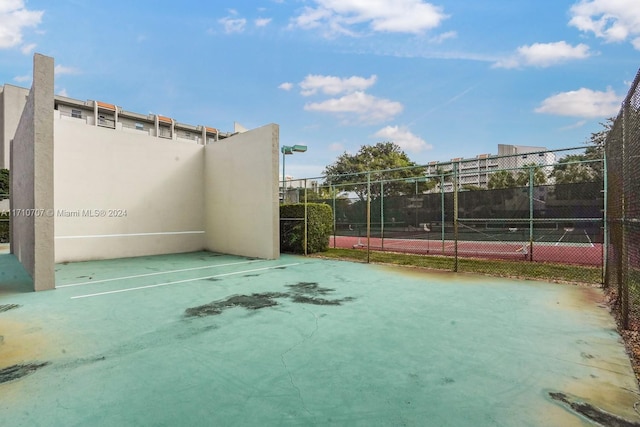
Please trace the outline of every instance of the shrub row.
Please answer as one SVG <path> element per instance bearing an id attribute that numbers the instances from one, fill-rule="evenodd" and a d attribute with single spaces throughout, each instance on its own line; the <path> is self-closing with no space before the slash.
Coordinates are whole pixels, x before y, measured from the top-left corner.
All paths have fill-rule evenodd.
<path id="1" fill-rule="evenodd" d="M 7 213 L 0 213 L 0 243 L 8 243 L 9 241 L 9 214 Z"/>
<path id="2" fill-rule="evenodd" d="M 302 203 L 284 204 L 280 206 L 280 251 L 290 253 L 304 253 L 304 219 L 305 205 Z M 333 226 L 333 215 L 331 207 L 325 204 L 311 203 L 307 203 L 307 253 L 313 253 L 327 251 L 329 244 L 329 238 L 332 232 Z"/>

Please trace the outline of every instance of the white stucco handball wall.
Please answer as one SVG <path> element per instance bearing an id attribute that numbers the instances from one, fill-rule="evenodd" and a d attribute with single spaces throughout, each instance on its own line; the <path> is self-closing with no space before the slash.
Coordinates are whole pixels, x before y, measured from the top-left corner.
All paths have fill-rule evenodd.
<path id="1" fill-rule="evenodd" d="M 34 79 L 11 146 L 11 230 L 11 249 L 32 276 L 35 290 L 54 288 L 55 282 L 55 262 L 63 262 L 128 257 L 207 250 L 243 256 L 271 259 L 279 258 L 279 205 L 278 196 L 279 126 L 272 124 L 203 145 L 187 140 L 159 138 L 148 134 L 102 127 L 64 115 L 54 108 L 54 59 L 37 54 L 34 58 Z"/>
<path id="2" fill-rule="evenodd" d="M 29 90 L 21 87 L 5 84 L 0 95 L 0 168 L 10 169 L 10 142 L 13 138 L 23 110 L 25 106 Z"/>
<path id="3" fill-rule="evenodd" d="M 206 213 L 207 249 L 218 252 L 276 260 L 279 256 L 279 203 L 278 199 L 279 137 L 279 127 L 274 123 L 207 145 L 205 149 L 206 173 Z"/>
<path id="4" fill-rule="evenodd" d="M 204 147 L 193 143 L 169 140 L 88 125 L 81 121 L 69 120 L 56 114 L 55 125 L 55 181 L 56 262 L 187 252 L 201 250 L 205 248 Z"/>

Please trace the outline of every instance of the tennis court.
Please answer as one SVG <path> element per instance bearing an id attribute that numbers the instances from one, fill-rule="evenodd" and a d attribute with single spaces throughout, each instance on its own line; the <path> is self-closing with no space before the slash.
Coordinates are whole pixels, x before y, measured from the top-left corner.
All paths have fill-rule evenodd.
<path id="1" fill-rule="evenodd" d="M 603 261 L 603 247 L 600 239 L 582 228 L 534 229 L 532 245 L 529 241 L 529 230 L 525 228 L 477 228 L 462 224 L 457 239 L 449 228 L 444 234 L 440 230 L 420 229 L 385 229 L 384 238 L 378 233 L 372 233 L 372 237 L 367 241 L 371 250 L 381 250 L 411 253 L 452 256 L 456 253 L 464 257 L 474 257 L 494 259 L 527 260 L 539 262 L 549 262 L 595 266 L 601 266 Z M 344 248 L 367 248 L 366 228 L 358 227 L 354 235 L 331 236 L 330 246 Z"/>
<path id="2" fill-rule="evenodd" d="M 372 265 L 286 255 L 271 261 L 203 252 L 63 264 L 56 265 L 57 290 L 29 293 L 29 279 L 12 255 L 0 253 L 0 411 L 3 425 L 182 425 L 277 426 L 281 425 L 442 426 L 595 426 L 584 413 L 606 425 L 616 416 L 640 424 L 634 405 L 639 399 L 637 384 L 614 323 L 602 301 L 602 292 L 595 288 Z"/>

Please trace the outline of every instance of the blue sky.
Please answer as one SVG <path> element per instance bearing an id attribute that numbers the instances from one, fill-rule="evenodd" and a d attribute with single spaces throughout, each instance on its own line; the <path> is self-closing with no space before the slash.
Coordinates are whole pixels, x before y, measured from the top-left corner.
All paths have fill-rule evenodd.
<path id="1" fill-rule="evenodd" d="M 235 121 L 250 129 L 270 123 L 280 124 L 281 145 L 306 144 L 308 152 L 287 157 L 287 174 L 297 178 L 317 176 L 343 152 L 356 153 L 361 145 L 394 140 L 417 164 L 497 152 L 497 144 L 533 145 L 559 148 L 580 145 L 609 117 L 615 116 L 640 64 L 640 0 L 486 0 L 477 2 L 457 0 L 333 0 L 179 1 L 0 0 L 0 82 L 29 87 L 34 51 L 56 58 L 56 93 L 83 100 L 94 99 L 118 105 L 128 111 L 163 114 L 181 122 L 233 131 Z"/>

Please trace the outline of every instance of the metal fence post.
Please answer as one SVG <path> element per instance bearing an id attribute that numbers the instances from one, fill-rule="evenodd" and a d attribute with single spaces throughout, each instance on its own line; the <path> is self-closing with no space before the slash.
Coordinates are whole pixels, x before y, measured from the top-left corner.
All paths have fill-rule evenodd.
<path id="1" fill-rule="evenodd" d="M 366 216 L 366 222 L 367 244 L 367 263 L 371 262 L 370 261 L 370 242 L 371 220 L 370 222 L 371 216 L 371 175 L 369 171 L 367 174 L 367 193 Z"/>
<path id="2" fill-rule="evenodd" d="M 307 184 L 307 180 L 305 177 L 304 182 L 304 255 L 307 256 L 308 254 L 308 217 L 307 196 L 308 191 Z"/>
<path id="3" fill-rule="evenodd" d="M 336 195 L 335 186 L 334 186 L 330 184 L 329 188 L 332 197 L 333 217 L 333 236 L 334 250 L 336 247 L 337 229 L 336 220 L 337 222 L 336 203 Z"/>
<path id="4" fill-rule="evenodd" d="M 530 165 L 529 170 L 529 260 L 533 262 L 533 253 L 534 231 L 534 224 L 533 220 L 534 216 L 534 203 L 533 205 L 534 197 L 534 167 Z"/>
<path id="5" fill-rule="evenodd" d="M 440 178 L 440 183 L 441 203 L 440 207 L 441 215 L 441 234 L 442 252 L 443 256 L 445 252 L 445 206 L 444 183 L 444 173 L 441 173 Z"/>
<path id="6" fill-rule="evenodd" d="M 608 178 L 606 150 L 603 148 L 603 157 L 602 161 L 603 175 L 603 203 L 604 207 L 603 212 L 603 242 L 602 246 L 603 250 L 602 255 L 602 282 L 605 287 L 607 287 L 607 268 L 609 252 L 609 240 L 608 217 Z"/>
<path id="7" fill-rule="evenodd" d="M 627 203 L 626 182 L 630 179 L 628 167 L 630 162 L 626 158 L 626 143 L 628 139 L 627 118 L 629 107 L 628 97 L 622 107 L 622 138 L 621 151 L 620 155 L 622 160 L 622 185 L 623 183 L 621 206 L 621 241 L 619 259 L 619 293 L 621 308 L 621 317 L 620 321 L 623 328 L 628 329 L 629 325 L 629 310 L 630 306 L 629 299 L 629 285 L 628 281 L 629 273 L 629 258 L 627 228 Z"/>
<path id="8" fill-rule="evenodd" d="M 458 195 L 458 164 L 453 162 L 453 172 L 454 202 L 453 211 L 454 239 L 454 267 L 453 271 L 458 273 L 458 202 L 459 204 Z"/>
<path id="9" fill-rule="evenodd" d="M 380 208 L 381 226 L 380 230 L 381 234 L 381 248 L 384 252 L 384 181 L 380 181 L 380 201 L 381 199 Z"/>

